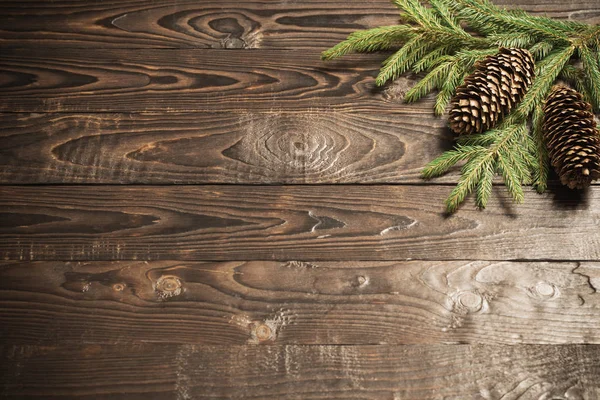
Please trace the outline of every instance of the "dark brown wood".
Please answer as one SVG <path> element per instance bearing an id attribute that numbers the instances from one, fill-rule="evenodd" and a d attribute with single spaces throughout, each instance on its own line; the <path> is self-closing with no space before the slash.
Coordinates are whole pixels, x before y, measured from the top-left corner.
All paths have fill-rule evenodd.
<path id="1" fill-rule="evenodd" d="M 291 113 L 267 112 L 225 113 L 87 114 L 0 114 L 0 183 L 9 184 L 32 183 L 145 183 L 161 184 L 180 183 L 240 183 L 245 184 L 268 183 L 422 183 L 418 173 L 425 164 L 451 145 L 453 140 L 444 128 L 444 120 L 423 115 L 423 110 L 406 106 L 399 114 L 339 113 L 335 112 Z M 456 182 L 455 173 L 435 182 Z"/>
<path id="2" fill-rule="evenodd" d="M 212 0 L 9 0 L 0 2 L 0 186 L 0 198 L 0 356 L 0 397 L 54 399 L 184 399 L 589 400 L 600 399 L 600 236 L 600 186 L 579 193 L 556 187 L 541 197 L 528 189 L 524 205 L 514 206 L 499 186 L 484 213 L 467 203 L 457 215 L 445 215 L 443 203 L 457 177 L 456 171 L 432 184 L 418 179 L 419 168 L 453 144 L 444 120 L 433 118 L 431 97 L 414 106 L 401 103 L 415 77 L 404 77 L 381 89 L 373 85 L 383 54 L 355 56 L 324 64 L 318 55 L 354 30 L 397 22 L 399 13 L 388 0 L 250 0 L 241 2 Z M 598 0 L 493 0 L 498 4 L 599 24 Z M 297 186 L 238 186 L 229 184 L 293 184 Z M 310 186 L 306 184 L 369 184 Z"/>
<path id="3" fill-rule="evenodd" d="M 154 111 L 168 112 L 183 111 L 231 111 L 260 110 L 274 112 L 289 110 L 302 111 L 308 115 L 319 110 L 384 110 L 388 112 L 402 112 L 402 97 L 412 82 L 405 77 L 385 88 L 375 88 L 374 79 L 386 54 L 358 55 L 327 63 L 321 62 L 319 49 L 303 51 L 255 49 L 251 53 L 222 50 L 195 51 L 176 49 L 141 49 L 133 51 L 124 49 L 36 49 L 4 49 L 0 55 L 0 112 L 95 112 L 116 111 L 131 112 Z M 431 102 L 421 104 L 421 113 L 432 114 Z"/>
<path id="4" fill-rule="evenodd" d="M 149 399 L 299 399 L 388 399 L 392 400 L 471 399 L 561 399 L 593 400 L 600 397 L 600 347 L 596 346 L 426 346 L 212 346 L 147 344 L 138 346 L 6 346 L 1 348 L 3 361 L 0 365 L 1 394 L 6 398 Z"/>
<path id="5" fill-rule="evenodd" d="M 0 335 L 4 344 L 69 345 L 90 343 L 103 344 L 152 342 L 202 344 L 440 344 L 460 343 L 515 344 L 600 343 L 599 288 L 600 264 L 461 261 L 449 262 L 205 262 L 154 261 L 150 262 L 0 262 Z"/>
<path id="6" fill-rule="evenodd" d="M 452 188 L 444 186 L 339 186 L 110 186 L 0 187 L 0 256 L 6 259 L 27 260 L 98 260 L 125 259 L 152 260 L 165 259 L 188 260 L 361 260 L 448 259 L 600 260 L 600 238 L 597 233 L 600 214 L 600 188 L 594 187 L 584 194 L 557 187 L 543 197 L 527 190 L 524 205 L 514 206 L 502 190 L 497 191 L 485 212 L 477 211 L 469 201 L 457 215 L 445 215 L 443 202 Z"/>
<path id="7" fill-rule="evenodd" d="M 291 48 L 295 49 L 328 47 L 343 39 L 352 31 L 382 25 L 398 24 L 398 11 L 389 0 L 371 0 L 367 2 L 360 0 L 338 1 L 307 0 L 300 2 L 291 2 L 283 0 L 259 1 L 177 0 L 145 1 L 133 0 L 90 2 L 86 0 L 70 1 L 4 1 L 0 2 L 0 46 L 49 46 L 93 48 L 104 47 L 127 48 L 170 47 L 179 48 Z M 543 13 L 554 17 L 581 20 L 591 23 L 600 23 L 600 11 L 596 0 L 570 1 L 551 0 L 541 3 L 535 0 L 494 0 L 496 4 L 522 8 L 535 13 Z"/>

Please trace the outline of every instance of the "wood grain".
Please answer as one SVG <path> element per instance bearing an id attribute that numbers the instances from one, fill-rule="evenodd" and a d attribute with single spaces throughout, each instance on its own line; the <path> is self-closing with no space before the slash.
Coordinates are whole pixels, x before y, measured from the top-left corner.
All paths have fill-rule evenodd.
<path id="1" fill-rule="evenodd" d="M 467 203 L 457 215 L 444 215 L 443 201 L 452 188 L 443 186 L 226 186 L 102 186 L 0 187 L 0 255 L 7 260 L 157 260 L 164 259 L 187 260 L 399 260 L 412 259 L 435 260 L 443 259 L 534 260 L 600 260 L 600 238 L 597 234 L 600 217 L 600 188 L 596 187 L 583 193 L 557 188 L 543 196 L 527 191 L 524 205 L 514 206 L 502 190 L 495 194 L 485 212 L 474 209 L 472 203 Z"/>
<path id="2" fill-rule="evenodd" d="M 66 345 L 91 343 L 114 344 L 154 342 L 221 345 L 240 344 L 468 344 L 576 344 L 600 344 L 600 291 L 600 263 L 450 262 L 202 262 L 155 261 L 151 262 L 0 262 L 0 335 L 4 344 Z"/>
<path id="3" fill-rule="evenodd" d="M 183 111 L 229 111 L 260 110 L 274 112 L 288 110 L 310 112 L 321 110 L 344 110 L 348 111 L 379 110 L 405 112 L 400 106 L 402 97 L 412 82 L 409 78 L 403 78 L 384 88 L 375 88 L 374 79 L 386 54 L 357 55 L 327 63 L 321 62 L 319 49 L 303 51 L 255 49 L 249 61 L 248 53 L 223 50 L 192 51 L 184 49 L 140 49 L 133 51 L 122 49 L 68 49 L 37 48 L 33 49 L 4 49 L 0 55 L 0 112 L 131 112 L 154 111 L 168 112 Z M 430 102 L 420 105 L 421 113 L 433 114 Z"/>
<path id="4" fill-rule="evenodd" d="M 291 48 L 295 49 L 328 47 L 343 39 L 354 30 L 398 23 L 398 10 L 387 0 L 313 1 L 291 2 L 283 0 L 238 2 L 207 0 L 203 1 L 177 0 L 145 1 L 134 0 L 91 2 L 85 0 L 71 1 L 35 1 L 0 1 L 0 45 L 7 47 L 37 46 L 99 48 L 144 48 L 157 47 L 180 48 Z M 591 23 L 600 23 L 600 7 L 596 0 L 575 1 L 495 0 L 496 4 L 523 8 L 537 14 L 547 14 L 553 17 L 581 20 Z"/>
<path id="5" fill-rule="evenodd" d="M 0 365 L 1 394 L 6 398 L 165 399 L 259 399 L 278 398 L 307 400 L 324 399 L 462 400 L 467 399 L 561 399 L 592 400 L 600 397 L 600 347 L 596 346 L 401 346 L 239 346 L 146 345 L 136 346 L 5 346 L 1 348 L 3 361 Z"/>
<path id="6" fill-rule="evenodd" d="M 245 184 L 268 183 L 421 183 L 420 168 L 451 145 L 452 139 L 444 128 L 445 120 L 425 117 L 411 106 L 397 114 L 353 114 L 333 112 L 299 113 L 270 113 L 254 112 L 238 113 L 74 114 L 26 114 L 10 113 L 0 114 L 0 184 L 45 183 L 129 183 L 178 184 L 226 183 Z M 435 182 L 456 181 L 456 173 Z"/>

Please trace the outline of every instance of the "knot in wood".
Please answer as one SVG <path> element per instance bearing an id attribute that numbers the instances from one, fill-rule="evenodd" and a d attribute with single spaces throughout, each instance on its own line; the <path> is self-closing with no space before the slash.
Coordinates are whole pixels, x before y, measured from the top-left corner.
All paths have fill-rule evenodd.
<path id="1" fill-rule="evenodd" d="M 558 288 L 554 285 L 545 281 L 541 281 L 536 284 L 528 289 L 528 293 L 531 297 L 536 298 L 542 300 L 547 300 L 552 299 L 560 295 Z"/>
<path id="2" fill-rule="evenodd" d="M 371 157 L 372 148 L 378 148 L 379 144 L 375 145 L 373 138 L 366 136 L 351 140 L 350 134 L 334 125 L 327 119 L 308 114 L 297 116 L 273 114 L 261 119 L 246 117 L 240 121 L 246 133 L 240 141 L 221 152 L 225 157 L 242 162 L 256 168 L 264 175 L 267 181 L 304 183 L 316 180 L 324 180 L 326 175 L 353 167 L 353 160 Z"/>
<path id="3" fill-rule="evenodd" d="M 274 337 L 274 333 L 272 329 L 269 325 L 262 323 L 264 324 L 258 324 L 254 326 L 253 332 L 253 336 L 255 336 L 257 340 L 261 342 L 269 340 L 272 340 Z"/>
<path id="4" fill-rule="evenodd" d="M 241 49 L 246 47 L 246 44 L 242 39 L 233 37 L 234 38 L 228 38 L 223 41 L 223 47 L 227 49 Z"/>
<path id="5" fill-rule="evenodd" d="M 117 291 L 119 292 L 124 290 L 126 286 L 126 284 L 122 283 L 116 283 L 112 285 L 113 290 Z"/>
<path id="6" fill-rule="evenodd" d="M 473 313 L 481 311 L 483 307 L 484 303 L 484 298 L 478 293 L 471 291 L 467 291 L 458 293 L 456 300 L 458 308 L 462 309 L 467 313 Z"/>
<path id="7" fill-rule="evenodd" d="M 181 282 L 178 277 L 172 276 L 161 276 L 156 282 L 155 289 L 158 294 L 160 298 L 166 298 L 176 296 L 180 294 L 182 290 L 182 286 Z"/>
<path id="8" fill-rule="evenodd" d="M 365 286 L 368 285 L 369 281 L 369 278 L 365 276 L 361 275 L 360 275 L 356 277 L 352 285 L 352 286 L 360 288 Z"/>

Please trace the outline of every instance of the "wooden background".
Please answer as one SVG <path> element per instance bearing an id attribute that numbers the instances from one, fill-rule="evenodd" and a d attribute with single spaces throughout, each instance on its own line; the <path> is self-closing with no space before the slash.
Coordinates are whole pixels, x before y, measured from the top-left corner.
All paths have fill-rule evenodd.
<path id="1" fill-rule="evenodd" d="M 354 30 L 397 22 L 397 9 L 386 0 L 103 0 L 1 0 L 0 7 L 0 255 L 0 398 L 64 399 L 448 399 L 600 400 L 600 186 L 576 193 L 554 184 L 544 196 L 527 189 L 525 205 L 514 206 L 499 185 L 488 209 L 480 212 L 469 202 L 454 216 L 444 214 L 443 203 L 457 177 L 456 171 L 432 183 L 419 180 L 419 168 L 453 144 L 443 120 L 432 117 L 432 98 L 411 106 L 401 102 L 414 77 L 403 77 L 385 88 L 375 89 L 374 78 L 383 55 L 354 56 L 323 64 L 318 54 Z M 497 0 L 499 4 L 560 17 L 600 24 L 599 0 Z"/>

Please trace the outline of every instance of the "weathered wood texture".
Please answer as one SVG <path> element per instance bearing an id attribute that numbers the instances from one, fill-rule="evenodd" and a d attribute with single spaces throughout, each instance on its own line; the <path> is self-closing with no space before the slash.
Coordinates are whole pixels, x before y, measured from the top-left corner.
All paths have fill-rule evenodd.
<path id="1" fill-rule="evenodd" d="M 252 110 L 275 111 L 291 110 L 307 112 L 325 109 L 350 111 L 375 110 L 404 113 L 401 98 L 410 84 L 406 77 L 383 89 L 375 87 L 374 80 L 382 60 L 387 56 L 383 54 L 355 55 L 327 63 L 321 62 L 319 49 L 305 51 L 256 49 L 251 52 L 220 50 L 193 51 L 182 49 L 68 49 L 36 48 L 32 49 L 4 49 L 0 55 L 0 112 L 93 112 L 118 111 L 129 112 L 152 111 L 237 111 Z M 419 103 L 419 108 L 423 114 L 432 114 L 431 101 Z"/>
<path id="2" fill-rule="evenodd" d="M 434 158 L 451 145 L 452 139 L 444 128 L 445 120 L 424 117 L 415 107 L 408 107 L 400 114 L 355 114 L 331 112 L 301 113 L 268 113 L 257 112 L 235 113 L 73 114 L 0 114 L 0 184 L 35 183 L 240 183 L 245 184 L 268 183 L 421 183 L 419 172 L 426 162 Z M 456 181 L 455 173 L 435 182 Z"/>
<path id="3" fill-rule="evenodd" d="M 0 184 L 66 184 L 77 183 L 132 184 L 350 184 L 399 183 L 424 184 L 419 172 L 425 165 L 453 145 L 454 137 L 446 127 L 446 120 L 421 114 L 422 110 L 405 105 L 400 113 L 283 112 L 62 114 L 58 113 L 0 113 Z M 457 183 L 460 166 L 456 166 L 447 174 L 428 183 Z M 550 178 L 551 184 L 559 184 L 553 172 Z"/>
<path id="4" fill-rule="evenodd" d="M 152 262 L 0 262 L 0 334 L 3 344 L 69 345 L 91 343 L 114 344 L 154 342 L 200 344 L 425 344 L 458 343 L 481 344 L 600 343 L 600 264 L 587 263 L 433 262 L 242 262 L 202 263 L 170 261 Z"/>
<path id="5" fill-rule="evenodd" d="M 452 188 L 443 186 L 339 186 L 94 186 L 0 187 L 0 256 L 5 259 L 30 260 L 104 260 L 117 259 L 238 260 L 275 259 L 328 260 L 477 259 L 500 260 L 520 259 L 535 260 L 600 260 L 600 238 L 598 231 L 600 216 L 600 188 L 595 187 L 584 194 L 560 188 L 541 196 L 531 191 L 526 192 L 525 203 L 515 207 L 502 190 L 491 200 L 488 209 L 481 213 L 468 202 L 457 215 L 444 215 L 443 200 Z"/>
<path id="6" fill-rule="evenodd" d="M 135 346 L 108 346 L 88 345 L 77 347 L 4 346 L 0 349 L 6 362 L 0 364 L 0 393 L 6 398 L 149 399 L 296 399 L 300 400 L 319 399 L 459 400 L 470 399 L 558 399 L 591 400 L 600 398 L 600 348 L 596 346 L 426 346 L 241 346 L 218 347 L 189 345 L 146 345 Z"/>
<path id="7" fill-rule="evenodd" d="M 149 1 L 134 0 L 91 2 L 86 0 L 72 1 L 1 1 L 0 6 L 1 46 L 52 46 L 94 48 L 101 47 L 139 48 L 150 47 L 200 48 L 301 48 L 330 46 L 343 39 L 354 30 L 398 23 L 398 11 L 389 0 L 372 0 L 367 2 L 360 0 L 338 1 L 306 0 L 299 3 L 282 0 L 261 1 L 173 0 Z M 573 1 L 497 0 L 496 4 L 523 8 L 532 12 L 547 14 L 554 17 L 582 20 L 592 23 L 600 23 L 600 7 L 596 0 Z"/>

